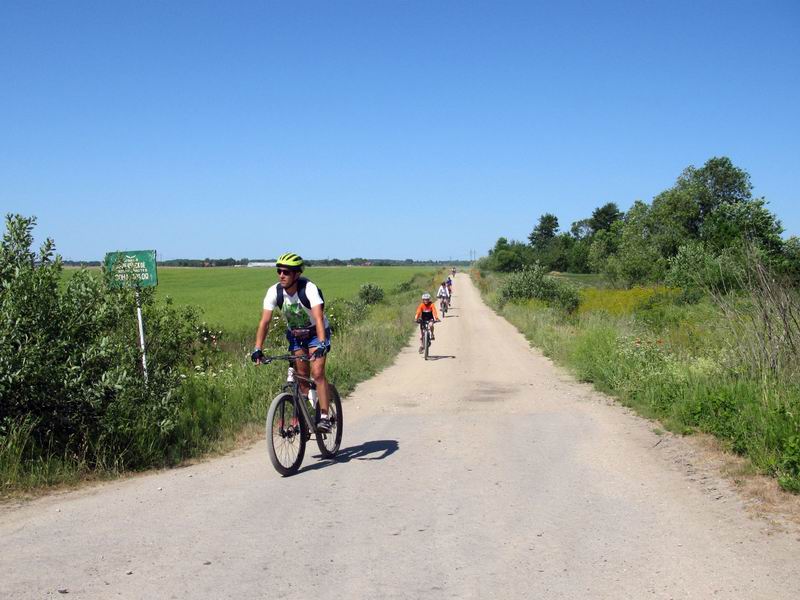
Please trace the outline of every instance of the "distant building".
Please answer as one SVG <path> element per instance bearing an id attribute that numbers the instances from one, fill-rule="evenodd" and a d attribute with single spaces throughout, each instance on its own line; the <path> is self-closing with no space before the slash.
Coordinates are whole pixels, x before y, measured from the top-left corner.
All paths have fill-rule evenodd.
<path id="1" fill-rule="evenodd" d="M 250 267 L 276 267 L 277 263 L 272 261 L 268 262 L 264 261 L 266 262 L 249 262 L 247 265 L 248 269 Z"/>

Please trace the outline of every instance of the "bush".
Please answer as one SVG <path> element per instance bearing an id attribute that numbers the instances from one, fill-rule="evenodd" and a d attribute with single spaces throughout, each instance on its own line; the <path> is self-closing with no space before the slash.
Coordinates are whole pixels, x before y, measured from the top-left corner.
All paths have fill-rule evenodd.
<path id="1" fill-rule="evenodd" d="M 331 325 L 333 332 L 337 334 L 349 329 L 366 318 L 368 311 L 368 306 L 366 302 L 359 300 L 349 300 L 336 298 L 325 305 L 325 313 Z M 281 329 L 277 327 L 274 329 Z"/>
<path id="2" fill-rule="evenodd" d="M 149 381 L 145 384 L 141 370 L 134 291 L 110 287 L 107 281 L 80 270 L 62 289 L 62 265 L 49 238 L 36 255 L 31 249 L 35 219 L 16 216 L 7 216 L 7 230 L 0 245 L 0 437 L 24 424 L 29 424 L 28 454 L 35 456 L 42 451 L 55 456 L 81 456 L 86 463 L 136 467 L 158 462 L 171 441 L 179 402 L 175 393 L 180 383 L 181 368 L 190 366 L 197 344 L 197 317 L 191 309 L 177 309 L 169 303 L 156 305 L 152 290 L 141 290 L 141 301 L 145 319 Z"/>
<path id="3" fill-rule="evenodd" d="M 378 285 L 371 283 L 365 283 L 360 286 L 359 294 L 359 298 L 367 305 L 381 302 L 384 298 L 384 290 Z"/>
<path id="4" fill-rule="evenodd" d="M 690 242 L 681 246 L 675 256 L 669 259 L 669 269 L 666 276 L 667 285 L 683 289 L 685 294 L 692 295 L 702 294 L 709 291 L 723 291 L 735 289 L 738 285 L 738 275 L 742 269 L 741 261 L 733 251 L 727 250 L 719 254 L 712 253 L 704 244 L 697 242 Z"/>
<path id="5" fill-rule="evenodd" d="M 498 299 L 501 306 L 509 302 L 526 301 L 530 299 L 542 300 L 547 304 L 571 313 L 577 309 L 579 304 L 579 296 L 577 290 L 569 284 L 552 277 L 547 276 L 543 267 L 537 264 L 531 267 L 526 267 L 508 276 L 503 282 L 498 292 Z"/>

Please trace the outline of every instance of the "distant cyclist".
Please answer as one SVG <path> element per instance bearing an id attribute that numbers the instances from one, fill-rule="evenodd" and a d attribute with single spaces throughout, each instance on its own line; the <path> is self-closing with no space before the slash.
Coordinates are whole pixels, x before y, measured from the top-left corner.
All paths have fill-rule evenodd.
<path id="1" fill-rule="evenodd" d="M 446 283 L 447 289 L 449 293 L 450 297 L 452 297 L 452 286 L 453 282 L 452 277 L 448 276 L 445 283 Z"/>
<path id="2" fill-rule="evenodd" d="M 422 327 L 429 326 L 431 333 L 431 340 L 435 340 L 434 331 L 434 323 L 439 321 L 438 313 L 435 304 L 433 304 L 429 293 L 422 294 L 422 301 L 417 309 L 415 317 L 416 322 L 421 324 L 420 337 L 420 345 L 419 352 L 422 353 L 424 349 L 422 334 Z"/>
<path id="3" fill-rule="evenodd" d="M 441 301 L 444 306 L 445 302 L 449 308 L 450 294 L 447 286 L 447 282 L 443 281 L 440 286 L 437 292 L 437 298 Z"/>
<path id="4" fill-rule="evenodd" d="M 308 377 L 311 370 L 311 376 L 316 384 L 320 408 L 320 420 L 316 428 L 323 431 L 331 431 L 331 423 L 328 416 L 329 394 L 325 372 L 326 355 L 330 349 L 330 325 L 324 314 L 324 302 L 321 291 L 315 284 L 300 275 L 305 268 L 303 258 L 293 253 L 285 253 L 278 258 L 277 263 L 278 283 L 269 288 L 264 299 L 262 315 L 257 331 L 254 350 L 250 358 L 257 363 L 263 358 L 262 345 L 267 336 L 274 309 L 279 308 L 286 319 L 287 325 L 286 337 L 289 344 L 289 352 L 299 356 L 311 354 L 311 362 L 296 361 L 295 368 L 300 376 Z M 308 384 L 301 383 L 302 393 L 308 394 Z"/>

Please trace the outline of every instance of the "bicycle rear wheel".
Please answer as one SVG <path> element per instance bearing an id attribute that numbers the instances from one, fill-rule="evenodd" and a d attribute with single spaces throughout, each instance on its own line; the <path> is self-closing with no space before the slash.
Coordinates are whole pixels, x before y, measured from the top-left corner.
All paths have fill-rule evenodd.
<path id="1" fill-rule="evenodd" d="M 305 426 L 302 415 L 297 413 L 292 394 L 282 393 L 275 397 L 269 409 L 266 424 L 267 449 L 273 466 L 281 475 L 286 476 L 296 473 L 303 459 L 306 445 Z"/>
<path id="2" fill-rule="evenodd" d="M 343 432 L 343 416 L 340 396 L 334 385 L 329 384 L 329 404 L 328 413 L 332 426 L 330 433 L 316 433 L 316 440 L 320 451 L 323 458 L 333 458 L 338 451 L 340 446 Z M 319 418 L 319 405 L 317 405 L 317 418 Z"/>

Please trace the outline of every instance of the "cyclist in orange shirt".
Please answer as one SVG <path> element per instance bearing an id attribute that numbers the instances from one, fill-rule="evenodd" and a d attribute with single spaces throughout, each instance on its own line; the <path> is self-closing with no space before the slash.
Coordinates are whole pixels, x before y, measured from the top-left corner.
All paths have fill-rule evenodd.
<path id="1" fill-rule="evenodd" d="M 435 304 L 432 303 L 430 294 L 425 292 L 422 296 L 422 301 L 416 311 L 415 319 L 417 323 L 420 323 L 420 340 L 421 344 L 419 349 L 419 353 L 423 352 L 422 337 L 422 328 L 429 325 L 431 333 L 431 340 L 435 340 L 434 331 L 434 323 L 439 321 L 438 313 Z"/>

